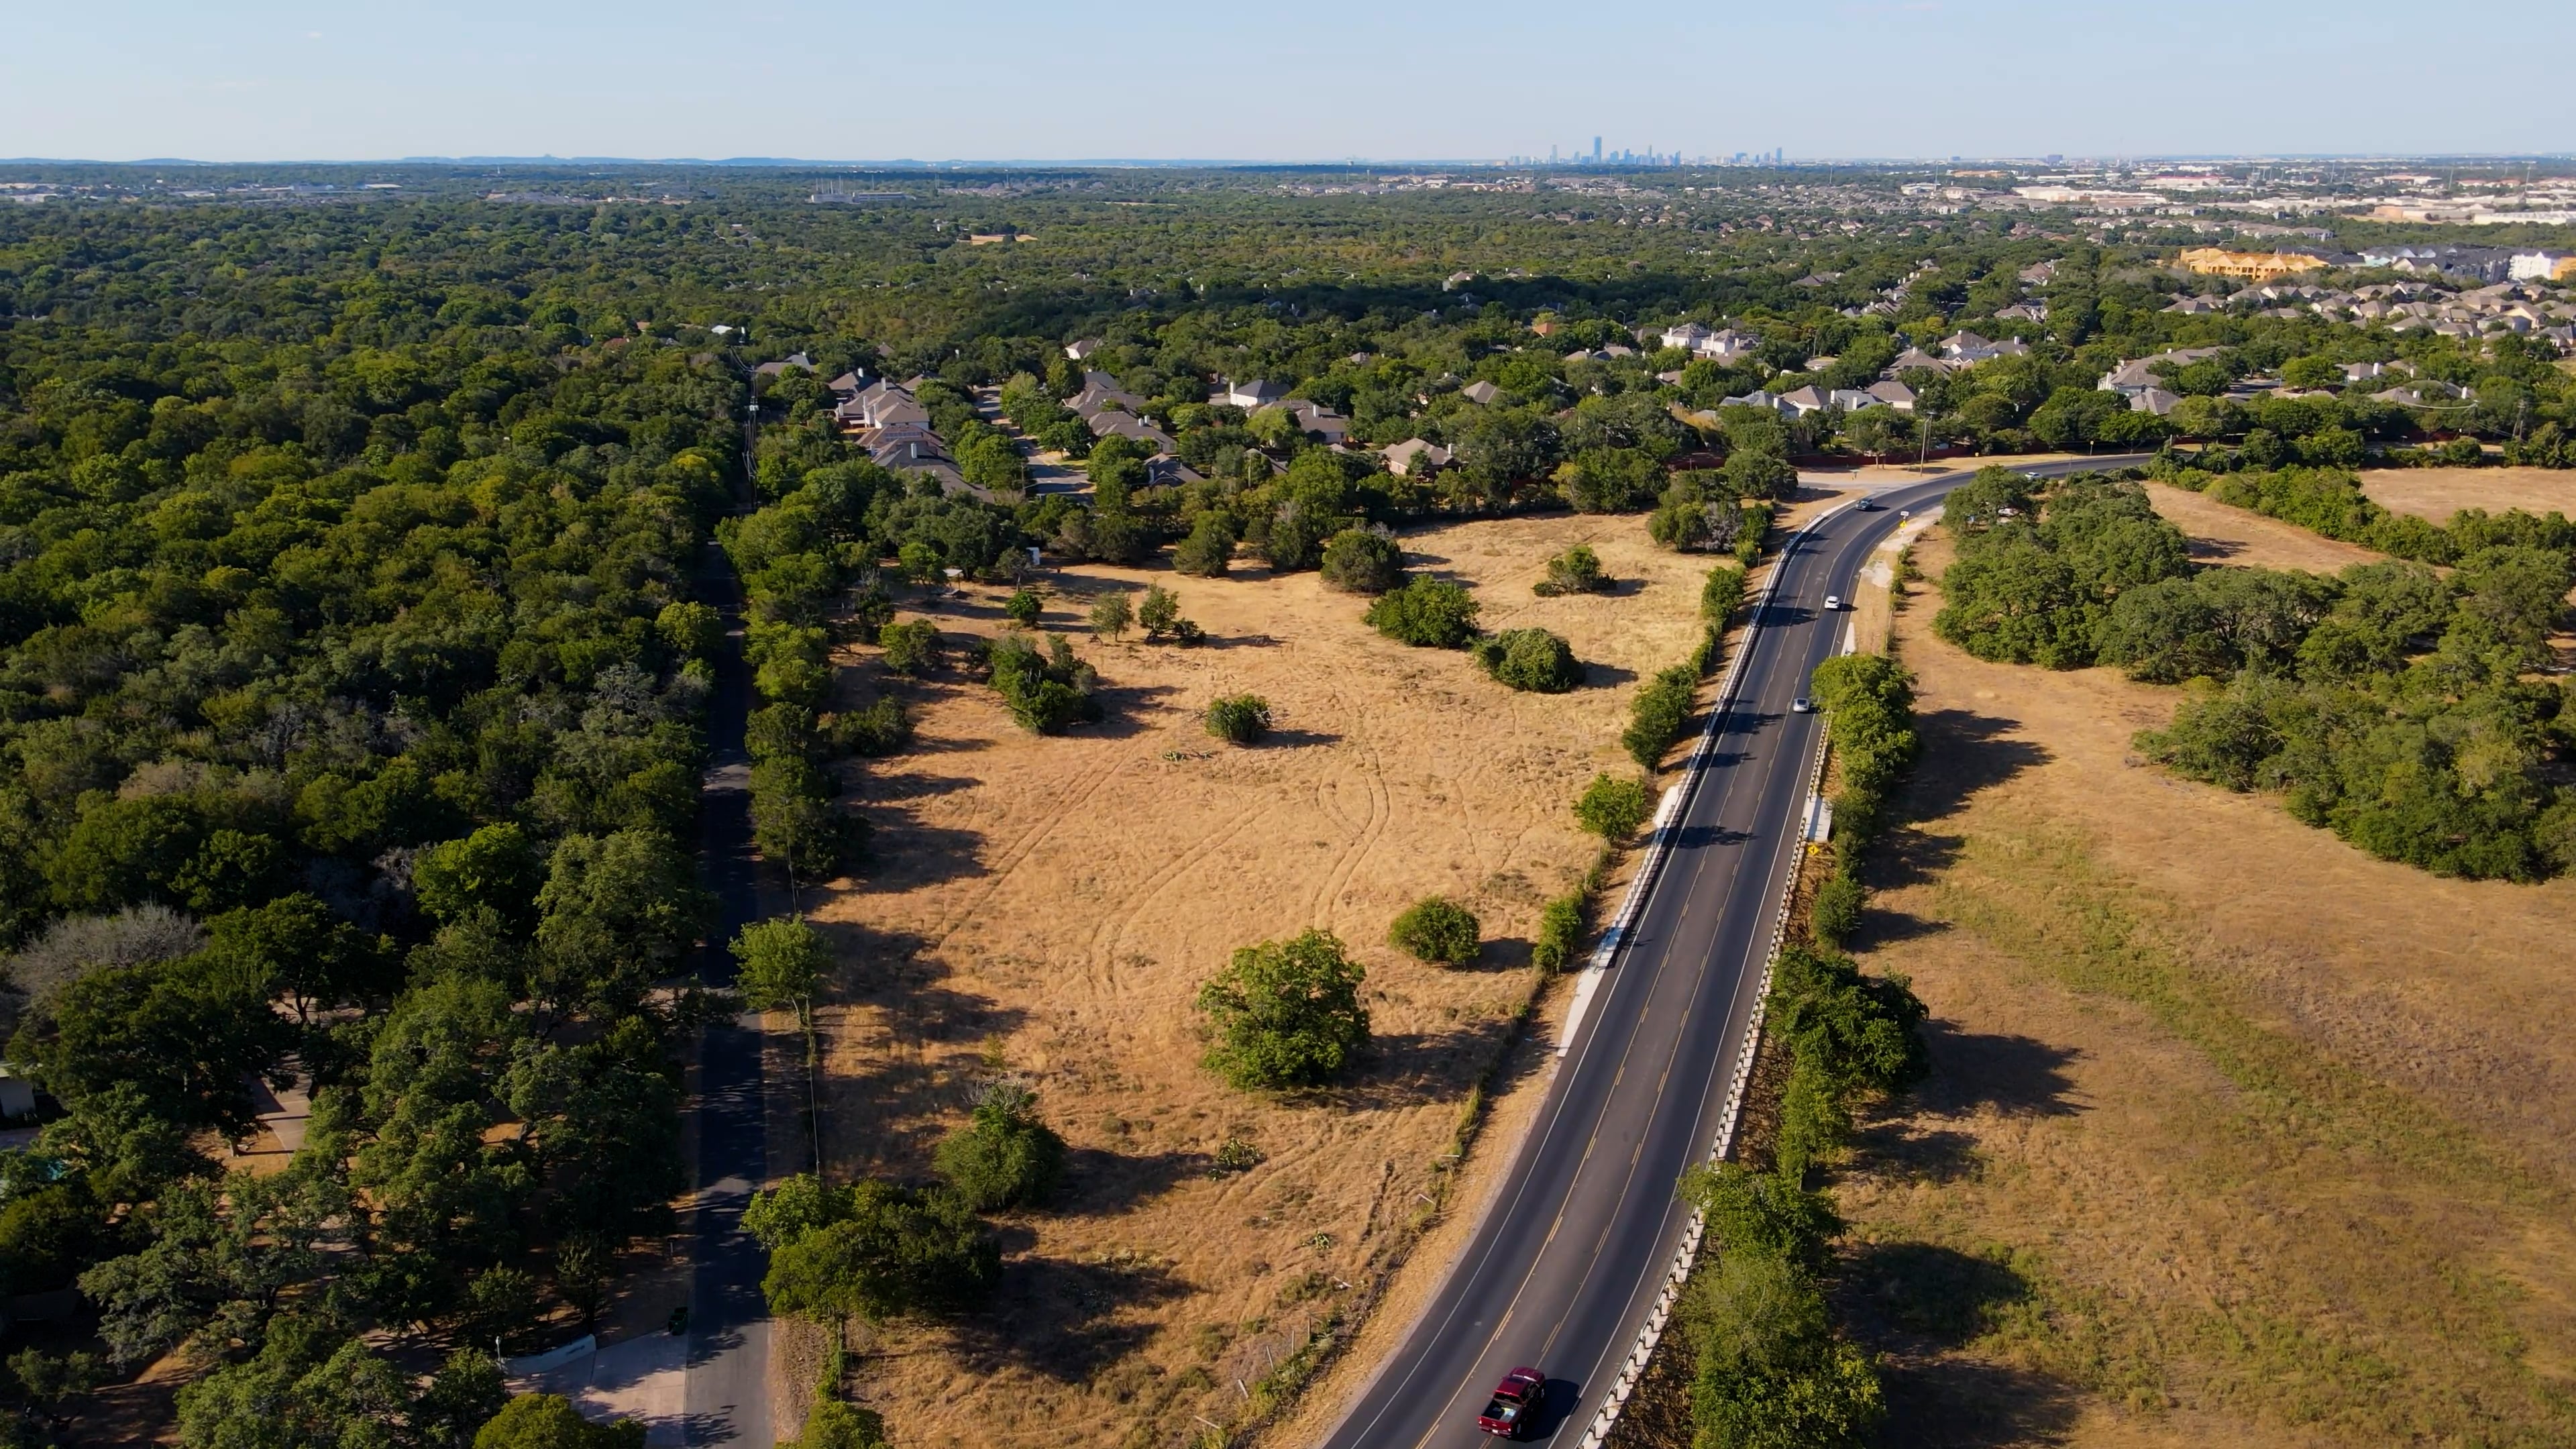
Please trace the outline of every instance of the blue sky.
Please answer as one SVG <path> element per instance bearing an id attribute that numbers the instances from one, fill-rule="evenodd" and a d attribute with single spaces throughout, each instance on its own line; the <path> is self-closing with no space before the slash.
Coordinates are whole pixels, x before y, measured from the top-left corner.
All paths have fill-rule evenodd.
<path id="1" fill-rule="evenodd" d="M 596 3 L 417 5 L 102 0 L 77 6 L 12 6 L 0 52 L 0 156 L 262 160 L 481 154 L 935 159 L 1489 157 L 1589 144 L 1715 154 L 1783 148 L 1798 157 L 2576 151 L 2576 2 L 2497 0 L 2459 12 L 2395 0 L 2130 0 L 1833 0 L 1622 4 L 1309 0 L 1281 7 L 1210 0 L 889 5 Z"/>

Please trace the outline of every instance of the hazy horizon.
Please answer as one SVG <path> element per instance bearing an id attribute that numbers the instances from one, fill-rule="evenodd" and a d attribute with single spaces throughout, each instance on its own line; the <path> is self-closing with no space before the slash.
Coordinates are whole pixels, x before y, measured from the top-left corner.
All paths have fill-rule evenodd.
<path id="1" fill-rule="evenodd" d="M 259 0 L 221 10 L 133 0 L 83 10 L 22 14 L 0 71 L 0 151 L 25 160 L 391 165 L 398 160 L 774 159 L 796 164 L 976 163 L 989 164 L 1456 164 L 1591 148 L 1717 157 L 1782 149 L 1793 159 L 2400 157 L 2553 155 L 2576 150 L 2576 94 L 2553 72 L 2576 47 L 2576 7 L 2490 6 L 2492 40 L 2426 41 L 2420 8 L 2383 0 L 2284 0 L 2253 30 L 2217 0 L 2180 0 L 2142 23 L 2104 6 L 2095 16 L 2029 0 L 1855 0 L 1823 10 L 1712 9 L 1654 1 L 1604 22 L 1521 0 L 1402 9 L 1323 0 L 1289 18 L 1148 0 L 1116 15 L 1021 3 L 865 15 L 793 0 L 721 26 L 669 0 L 614 7 L 587 0 L 535 10 L 475 0 L 425 26 L 417 14 Z"/>

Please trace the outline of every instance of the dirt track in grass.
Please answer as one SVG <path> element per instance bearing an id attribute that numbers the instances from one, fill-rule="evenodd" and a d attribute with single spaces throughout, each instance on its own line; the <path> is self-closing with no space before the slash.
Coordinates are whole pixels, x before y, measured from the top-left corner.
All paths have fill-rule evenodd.
<path id="1" fill-rule="evenodd" d="M 825 1031 L 824 1158 L 838 1172 L 918 1177 L 980 1083 L 1007 1072 L 1026 1078 L 1074 1152 L 1062 1207 L 1008 1222 L 1005 1284 L 997 1307 L 963 1330 L 895 1329 L 873 1337 L 859 1378 L 900 1445 L 1176 1444 L 1240 1411 L 1242 1390 L 1337 1305 L 1429 1190 L 1470 1088 L 1529 988 L 1529 941 L 1544 900 L 1567 889 L 1593 854 L 1567 806 L 1595 770 L 1633 771 L 1615 744 L 1636 681 L 1689 652 L 1704 560 L 1652 549 L 1639 519 L 1559 516 L 1458 524 L 1406 537 L 1414 567 L 1475 585 L 1488 629 L 1544 625 L 1569 639 L 1591 682 L 1567 696 L 1518 695 L 1487 679 L 1464 653 L 1399 646 L 1361 624 L 1365 601 L 1324 589 L 1315 574 L 1206 580 L 1086 565 L 1060 573 L 1044 627 L 1069 632 L 1097 592 L 1163 583 L 1212 637 L 1204 648 L 1075 640 L 1108 684 L 1109 720 L 1056 739 L 1020 732 L 990 690 L 953 673 L 907 690 L 921 731 L 915 751 L 865 768 L 855 788 L 880 866 L 807 902 L 841 955 Z M 1335 930 L 1365 965 L 1378 1046 L 1352 1086 L 1307 1100 L 1271 1100 L 1230 1091 L 1202 1069 L 1192 994 L 1237 946 L 1314 926 Z M 1389 919 L 1414 899 L 1440 891 L 1478 912 L 1490 945 L 1480 966 L 1452 971 L 1413 963 L 1383 943 Z M 1213 695 L 1248 691 L 1268 698 L 1280 728 L 1261 746 L 1236 750 L 1204 734 L 1196 712 Z M 1620 586 L 1608 595 L 1539 600 L 1530 591 L 1550 554 L 1590 542 Z M 1000 592 L 984 589 L 932 611 L 951 636 L 996 631 Z M 1521 1053 L 1505 1080 L 1505 1122 L 1541 1083 L 1545 1053 Z M 1232 1136 L 1254 1143 L 1264 1161 L 1243 1175 L 1211 1177 L 1213 1154 Z M 873 688 L 875 664 L 854 653 L 854 696 Z"/>

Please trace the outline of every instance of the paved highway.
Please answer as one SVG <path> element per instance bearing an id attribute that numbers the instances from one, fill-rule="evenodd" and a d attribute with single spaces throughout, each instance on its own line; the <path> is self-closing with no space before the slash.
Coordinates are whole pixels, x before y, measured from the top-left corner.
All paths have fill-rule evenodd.
<path id="1" fill-rule="evenodd" d="M 1503 1185 L 1431 1304 L 1327 1440 L 1328 1449 L 1420 1449 L 1491 1444 L 1474 1420 L 1492 1386 L 1514 1365 L 1537 1365 L 1551 1380 L 1538 1434 L 1573 1444 L 1592 1420 L 1658 1295 L 1688 1219 L 1673 1184 L 1711 1145 L 1746 1036 L 1781 894 L 1794 863 L 1821 719 L 1789 709 L 1819 663 L 1839 651 L 1848 616 L 1822 612 L 1826 595 L 1851 596 L 1860 566 L 1897 526 L 1900 510 L 1924 510 L 1971 475 L 1961 470 L 1878 493 L 1876 511 L 1832 513 L 1789 547 L 1701 771 L 1668 829 L 1679 832 L 1626 940 L 1601 981 Z M 2041 476 L 2137 463 L 2125 456 L 2024 468 Z"/>

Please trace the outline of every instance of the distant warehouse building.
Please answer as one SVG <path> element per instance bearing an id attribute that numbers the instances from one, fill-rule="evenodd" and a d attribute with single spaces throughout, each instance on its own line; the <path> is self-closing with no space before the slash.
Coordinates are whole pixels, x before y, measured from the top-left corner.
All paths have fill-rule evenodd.
<path id="1" fill-rule="evenodd" d="M 2184 248 L 2177 261 L 2188 272 L 2262 283 L 2286 276 L 2351 264 L 2354 258 L 2303 250 L 2244 251 L 2218 247 Z"/>
<path id="2" fill-rule="evenodd" d="M 2566 281 L 2576 280 L 2576 253 L 2556 253 L 2545 250 L 2516 253 L 2509 262 L 2509 277 L 2513 280 L 2543 280 Z"/>

